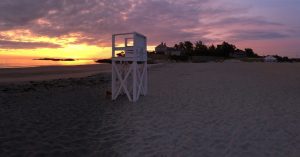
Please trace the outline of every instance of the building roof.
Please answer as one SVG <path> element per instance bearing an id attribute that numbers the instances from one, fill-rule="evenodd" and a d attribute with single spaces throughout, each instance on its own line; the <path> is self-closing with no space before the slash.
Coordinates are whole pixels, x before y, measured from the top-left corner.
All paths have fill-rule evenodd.
<path id="1" fill-rule="evenodd" d="M 265 59 L 269 59 L 278 60 L 273 56 L 271 56 L 269 55 L 265 57 Z"/>

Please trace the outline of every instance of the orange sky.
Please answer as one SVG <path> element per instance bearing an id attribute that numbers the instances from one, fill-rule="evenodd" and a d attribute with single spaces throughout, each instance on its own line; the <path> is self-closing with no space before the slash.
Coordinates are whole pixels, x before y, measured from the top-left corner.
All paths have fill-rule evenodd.
<path id="1" fill-rule="evenodd" d="M 0 55 L 8 57 L 32 57 L 37 58 L 42 57 L 65 58 L 72 58 L 76 59 L 83 58 L 87 58 L 91 59 L 98 58 L 102 58 L 100 57 L 106 58 L 110 57 L 110 53 L 111 47 L 100 47 L 95 45 L 79 44 L 73 43 L 77 41 L 81 34 L 79 33 L 72 33 L 68 35 L 60 37 L 55 37 L 39 36 L 34 34 L 29 30 L 20 30 L 6 31 L 1 31 L 0 35 L 4 36 L 8 38 L 12 41 L 33 42 L 42 42 L 58 44 L 62 46 L 59 48 L 52 48 L 20 49 L 0 49 Z"/>
<path id="2" fill-rule="evenodd" d="M 155 1 L 143 0 L 122 0 L 106 1 L 90 0 L 83 3 L 79 1 L 44 1 L 27 0 L 25 1 L 14 0 L 8 0 L 0 4 L 0 59 L 11 57 L 27 57 L 38 58 L 42 57 L 88 59 L 109 58 L 111 55 L 111 35 L 116 33 L 133 32 L 135 31 L 144 34 L 148 39 L 148 50 L 153 50 L 155 45 L 157 45 L 161 42 L 166 42 L 169 47 L 181 41 L 190 41 L 195 42 L 200 40 L 207 44 L 218 44 L 225 41 L 235 45 L 240 49 L 249 48 L 253 48 L 255 52 L 261 55 L 275 54 L 292 57 L 300 57 L 298 46 L 300 42 L 300 23 L 297 16 L 300 2 L 293 0 L 288 0 L 284 1 L 278 0 L 243 1 L 233 0 L 178 0 L 174 1 L 166 0 Z"/>
<path id="3" fill-rule="evenodd" d="M 40 58 L 42 57 L 61 58 L 88 59 L 111 58 L 111 47 L 103 47 L 95 45 L 81 44 L 75 42 L 83 35 L 79 33 L 73 33 L 60 37 L 55 37 L 39 36 L 34 34 L 29 30 L 15 30 L 13 31 L 4 31 L 0 32 L 0 35 L 8 38 L 12 41 L 33 42 L 41 42 L 58 44 L 62 46 L 59 48 L 51 48 L 21 49 L 0 49 L 0 55 L 3 58 L 14 58 L 23 57 Z M 155 46 L 148 46 L 148 50 L 153 50 Z"/>

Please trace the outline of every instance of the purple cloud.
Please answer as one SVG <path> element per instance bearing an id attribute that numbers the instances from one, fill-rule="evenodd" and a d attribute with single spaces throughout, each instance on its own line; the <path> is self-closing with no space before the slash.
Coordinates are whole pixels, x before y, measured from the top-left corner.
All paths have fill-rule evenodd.
<path id="1" fill-rule="evenodd" d="M 17 27 L 24 27 L 28 26 L 29 23 L 34 20 L 47 15 L 48 11 L 54 8 L 58 8 L 59 7 L 58 3 L 53 3 L 56 1 L 52 0 L 1 0 L 0 3 L 0 30 L 6 30 L 13 29 Z"/>
<path id="2" fill-rule="evenodd" d="M 29 49 L 46 48 L 61 48 L 61 46 L 57 44 L 50 43 L 44 42 L 26 42 L 12 41 L 4 40 L 0 40 L 0 48 L 3 49 Z"/>
<path id="3" fill-rule="evenodd" d="M 290 37 L 286 34 L 277 32 L 269 31 L 264 31 L 248 30 L 243 30 L 241 31 L 236 31 L 231 37 L 232 39 L 241 40 L 253 40 L 268 39 L 272 39 L 285 38 Z"/>
<path id="4" fill-rule="evenodd" d="M 262 16 L 253 16 L 249 13 L 251 8 L 243 6 L 232 7 L 235 2 L 228 2 L 229 5 L 215 5 L 220 1 L 204 0 L 102 0 L 5 0 L 0 1 L 0 30 L 13 30 L 17 28 L 28 29 L 38 35 L 42 35 L 50 37 L 58 37 L 72 33 L 77 32 L 82 34 L 75 43 L 83 43 L 102 46 L 110 46 L 111 34 L 116 33 L 137 31 L 143 33 L 148 36 L 151 45 L 164 41 L 171 43 L 186 40 L 190 40 L 217 41 L 222 39 L 214 39 L 208 36 L 213 33 L 223 35 L 229 38 L 242 40 L 247 39 L 255 40 L 281 38 L 288 37 L 287 33 L 276 33 L 279 32 L 284 32 L 285 25 Z M 226 31 L 214 33 L 215 29 L 225 29 Z M 39 20 L 46 21 L 40 24 Z M 266 31 L 270 26 L 270 30 Z M 238 28 L 246 28 L 242 30 Z"/>
<path id="5" fill-rule="evenodd" d="M 269 21 L 265 19 L 262 17 L 229 17 L 222 19 L 211 23 L 207 25 L 211 27 L 214 26 L 214 27 L 219 26 L 237 25 L 246 25 L 255 26 L 259 25 L 270 26 L 283 26 L 283 24 L 276 22 Z"/>

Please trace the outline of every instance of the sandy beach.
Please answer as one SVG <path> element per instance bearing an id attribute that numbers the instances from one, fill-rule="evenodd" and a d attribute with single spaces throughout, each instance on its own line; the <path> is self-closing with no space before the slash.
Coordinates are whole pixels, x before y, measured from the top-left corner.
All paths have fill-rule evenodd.
<path id="1" fill-rule="evenodd" d="M 23 74 L 29 77 L 21 77 L 14 72 L 0 71 L 1 80 L 0 91 L 0 156 L 10 157 L 15 156 L 32 156 L 37 157 L 48 156 L 63 157 L 67 156 L 78 157 L 120 156 L 124 157 L 159 156 L 169 156 L 238 157 L 300 157 L 300 64 L 280 63 L 205 63 L 201 64 L 183 63 L 177 63 L 154 67 L 149 70 L 149 95 L 143 97 L 136 103 L 129 102 L 126 97 L 121 97 L 113 102 L 106 95 L 106 91 L 110 89 L 110 78 L 109 67 L 88 67 L 84 70 L 78 72 L 78 77 L 71 71 L 68 76 L 65 68 L 61 72 L 56 71 L 49 76 L 49 71 L 39 79 L 39 67 L 34 74 Z M 63 72 L 66 76 L 56 77 Z M 19 83 L 19 81 L 32 81 Z"/>
<path id="2" fill-rule="evenodd" d="M 111 65 L 107 64 L 95 64 L 93 65 L 89 65 L 67 66 L 44 66 L 40 67 L 20 68 L 12 68 L 0 69 L 0 84 L 7 83 L 16 82 L 41 81 L 57 79 L 70 78 L 76 78 L 85 77 L 97 74 L 97 73 L 101 73 L 110 72 L 111 70 Z"/>

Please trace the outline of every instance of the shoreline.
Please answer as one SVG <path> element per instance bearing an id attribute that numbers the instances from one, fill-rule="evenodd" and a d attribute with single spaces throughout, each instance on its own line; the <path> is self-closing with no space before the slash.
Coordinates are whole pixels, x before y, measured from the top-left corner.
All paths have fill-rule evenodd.
<path id="1" fill-rule="evenodd" d="M 69 65 L 65 66 L 65 65 L 60 66 L 56 65 L 50 66 L 25 67 L 19 68 L 0 68 L 0 84 L 15 83 L 19 83 L 33 81 L 44 81 L 58 79 L 77 78 L 81 78 L 103 73 L 111 73 L 111 64 L 101 63 L 96 64 L 76 65 Z M 229 60 L 222 63 L 215 62 L 199 63 L 188 63 L 182 62 L 174 63 L 170 62 L 153 64 L 148 64 L 148 67 L 151 68 L 159 67 L 170 64 L 198 64 L 202 65 L 211 64 L 211 65 L 216 64 L 251 64 L 254 66 L 261 64 L 265 64 L 269 66 L 272 65 L 283 65 L 292 64 L 296 65 L 300 63 L 271 63 L 257 62 L 253 63 L 245 62 L 238 62 Z"/>
<path id="2" fill-rule="evenodd" d="M 93 65 L 87 64 L 89 65 L 56 66 L 41 66 L 37 67 L 19 68 L 8 68 L 0 69 L 0 84 L 9 83 L 25 82 L 30 81 L 36 81 L 51 80 L 55 79 L 72 78 L 84 77 L 100 73 L 106 73 L 111 71 L 111 65 L 109 64 L 91 64 Z"/>
<path id="3" fill-rule="evenodd" d="M 84 66 L 96 65 L 107 64 L 105 63 L 97 63 L 95 62 L 94 64 L 90 64 L 74 65 L 45 65 L 29 66 L 8 66 L 0 67 L 0 71 L 6 69 L 21 69 L 34 68 L 38 68 L 53 67 L 69 67 Z"/>

